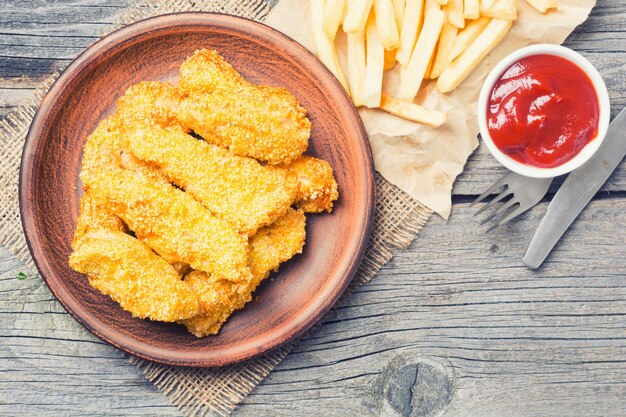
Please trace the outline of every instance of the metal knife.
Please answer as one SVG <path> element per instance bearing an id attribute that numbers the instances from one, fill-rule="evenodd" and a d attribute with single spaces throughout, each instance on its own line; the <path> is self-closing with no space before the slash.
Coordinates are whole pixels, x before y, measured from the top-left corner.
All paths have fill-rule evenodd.
<path id="1" fill-rule="evenodd" d="M 560 238 L 609 177 L 626 155 L 626 109 L 624 109 L 610 124 L 603 143 L 594 156 L 582 166 L 571 173 L 564 182 L 549 205 L 546 214 L 535 233 L 523 258 L 523 262 L 529 269 L 536 269 L 541 265 Z"/>

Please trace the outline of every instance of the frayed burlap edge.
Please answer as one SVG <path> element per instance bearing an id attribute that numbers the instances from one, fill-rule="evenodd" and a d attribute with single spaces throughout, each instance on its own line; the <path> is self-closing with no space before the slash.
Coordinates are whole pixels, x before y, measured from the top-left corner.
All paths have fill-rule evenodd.
<path id="1" fill-rule="evenodd" d="M 212 415 L 227 416 L 259 382 L 296 346 L 296 342 L 281 347 L 254 360 L 219 368 L 185 368 L 166 366 L 132 357 L 130 361 L 144 372 L 146 378 L 157 387 L 188 417 Z M 413 240 L 433 212 L 376 174 L 377 200 L 372 236 L 364 258 L 348 290 L 340 302 L 357 287 L 369 281 L 383 265 L 391 259 L 396 251 L 406 248 Z M 55 73 L 46 80 L 27 104 L 18 107 L 0 122 L 0 146 L 4 163 L 0 168 L 0 221 L 0 244 L 4 246 L 27 266 L 36 271 L 28 250 L 21 226 L 18 203 L 18 190 L 19 168 L 24 140 L 39 103 L 59 74 Z M 270 3 L 262 0 L 145 0 L 131 7 L 121 15 L 114 29 L 145 18 L 162 14 L 187 11 L 212 11 L 233 14 L 262 21 L 271 9 Z M 314 332 L 319 325 L 309 331 Z"/>

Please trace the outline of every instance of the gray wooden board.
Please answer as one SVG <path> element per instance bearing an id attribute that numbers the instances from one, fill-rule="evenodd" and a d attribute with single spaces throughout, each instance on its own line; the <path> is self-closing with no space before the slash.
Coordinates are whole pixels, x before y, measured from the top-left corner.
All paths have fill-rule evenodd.
<path id="1" fill-rule="evenodd" d="M 307 339 L 244 401 L 235 414 L 291 416 L 410 415 L 488 416 L 513 415 L 561 416 L 566 415 L 613 416 L 626 415 L 626 244 L 624 225 L 626 221 L 626 163 L 622 165 L 560 243 L 543 268 L 532 273 L 521 266 L 521 256 L 548 203 L 538 205 L 518 221 L 485 236 L 467 201 L 486 188 L 505 171 L 480 147 L 454 188 L 454 211 L 448 224 L 434 217 L 409 249 L 398 254 L 376 277 L 331 312 L 325 324 Z M 101 415 L 177 416 L 181 414 L 127 361 L 126 356 L 93 337 L 68 316 L 38 278 L 16 279 L 21 264 L 0 248 L 0 416 Z M 52 2 L 0 0 L 0 117 L 27 99 L 46 76 L 63 67 L 104 31 L 132 0 Z M 615 115 L 626 103 L 626 5 L 618 0 L 600 0 L 588 21 L 568 39 L 567 45 L 578 50 L 596 64 L 607 82 Z M 14 300 L 27 298 L 26 304 Z"/>

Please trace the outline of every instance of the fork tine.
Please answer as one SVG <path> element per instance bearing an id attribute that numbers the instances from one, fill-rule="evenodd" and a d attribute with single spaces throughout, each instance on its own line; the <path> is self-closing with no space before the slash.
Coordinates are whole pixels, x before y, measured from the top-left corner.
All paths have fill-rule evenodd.
<path id="1" fill-rule="evenodd" d="M 497 190 L 505 186 L 508 190 L 508 186 L 505 182 L 508 175 L 505 175 L 488 189 L 474 200 L 470 205 L 469 207 L 473 207 L 476 204 L 483 200 L 488 196 L 495 192 Z"/>
<path id="2" fill-rule="evenodd" d="M 490 227 L 485 233 L 488 233 L 494 229 L 508 222 L 514 218 L 520 215 L 529 209 L 531 207 L 525 208 L 521 207 L 514 209 L 514 210 L 498 222 Z"/>
<path id="3" fill-rule="evenodd" d="M 516 204 L 518 204 L 517 200 L 515 198 L 511 198 L 510 200 L 505 203 L 499 208 L 492 213 L 486 218 L 481 221 L 481 225 L 492 219 L 499 214 L 503 212 Z"/>
<path id="4" fill-rule="evenodd" d="M 499 223 L 494 226 L 496 227 L 504 224 L 516 217 L 524 213 L 534 206 L 533 205 L 529 205 L 531 206 L 525 207 L 521 206 L 517 208 L 510 213 L 498 222 Z"/>
<path id="5" fill-rule="evenodd" d="M 483 212 L 487 209 L 511 194 L 512 193 L 508 187 L 504 191 L 497 196 L 478 210 L 474 215 L 475 216 L 476 216 Z"/>

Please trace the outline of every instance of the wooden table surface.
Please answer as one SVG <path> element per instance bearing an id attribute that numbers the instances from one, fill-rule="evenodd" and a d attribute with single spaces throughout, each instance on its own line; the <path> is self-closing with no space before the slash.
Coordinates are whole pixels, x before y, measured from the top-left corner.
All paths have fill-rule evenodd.
<path id="1" fill-rule="evenodd" d="M 473 156 L 454 189 L 452 217 L 448 223 L 434 216 L 410 248 L 400 253 L 369 283 L 333 310 L 325 324 L 295 350 L 248 396 L 234 414 L 238 416 L 365 416 L 376 415 L 433 416 L 626 416 L 626 163 L 622 164 L 563 239 L 542 268 L 533 273 L 522 266 L 521 257 L 553 194 L 515 222 L 486 236 L 468 206 L 470 201 L 504 173 L 482 146 Z M 78 327 L 37 277 L 16 280 L 21 264 L 0 247 L 0 416 L 91 416 L 181 416 L 180 412 L 119 352 L 84 331 L 70 340 L 63 334 Z M 132 0 L 0 1 L 0 117 L 26 100 L 48 75 L 61 68 L 103 33 Z M 589 19 L 565 43 L 590 59 L 606 79 L 615 116 L 626 104 L 626 4 L 621 0 L 599 0 Z M 29 297 L 27 305 L 13 301 L 16 294 Z"/>

